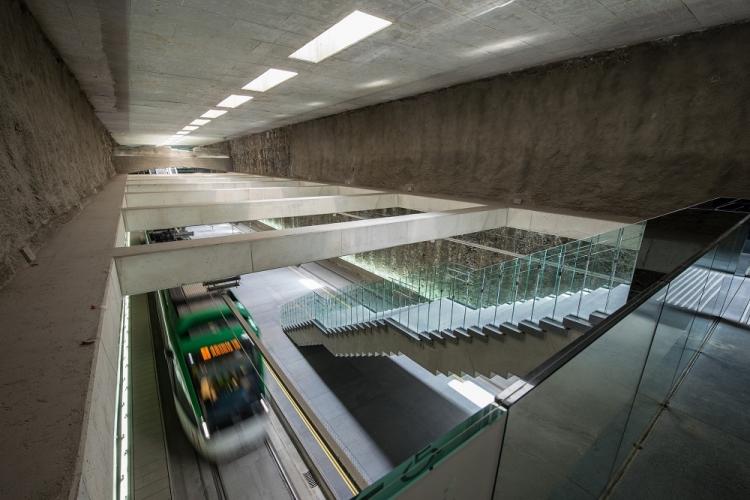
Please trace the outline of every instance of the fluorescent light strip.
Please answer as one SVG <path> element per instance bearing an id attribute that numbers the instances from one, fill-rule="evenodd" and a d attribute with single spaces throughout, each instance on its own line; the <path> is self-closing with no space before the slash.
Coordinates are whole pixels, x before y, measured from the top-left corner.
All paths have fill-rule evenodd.
<path id="1" fill-rule="evenodd" d="M 206 119 L 195 119 L 189 124 L 192 125 L 196 125 L 201 126 L 206 124 L 210 122 L 212 120 Z"/>
<path id="2" fill-rule="evenodd" d="M 391 25 L 391 22 L 363 12 L 356 10 L 289 56 L 291 58 L 317 63 L 337 53 L 362 40 Z"/>
<path id="3" fill-rule="evenodd" d="M 254 97 L 241 95 L 236 95 L 232 94 L 226 98 L 215 106 L 220 107 L 235 108 L 244 103 L 252 99 Z"/>
<path id="4" fill-rule="evenodd" d="M 179 131 L 175 133 L 178 135 L 186 135 L 190 133 L 190 131 Z"/>
<path id="5" fill-rule="evenodd" d="M 227 111 L 225 110 L 218 110 L 212 109 L 208 111 L 201 115 L 202 118 L 217 118 L 227 113 Z"/>
<path id="6" fill-rule="evenodd" d="M 250 90 L 260 92 L 264 92 L 297 75 L 296 72 L 271 68 L 258 77 L 253 80 L 241 88 L 244 90 Z"/>
<path id="7" fill-rule="evenodd" d="M 190 125 L 183 127 L 183 129 L 181 130 L 192 131 L 198 129 L 198 126 L 191 126 Z"/>

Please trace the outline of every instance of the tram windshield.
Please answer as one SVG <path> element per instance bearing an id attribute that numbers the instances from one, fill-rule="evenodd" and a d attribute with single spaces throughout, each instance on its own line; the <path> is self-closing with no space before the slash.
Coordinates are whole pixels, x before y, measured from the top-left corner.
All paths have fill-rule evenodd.
<path id="1" fill-rule="evenodd" d="M 261 382 L 252 360 L 248 355 L 252 351 L 248 349 L 243 350 L 245 342 L 234 339 L 200 348 L 200 351 L 187 354 L 187 360 L 198 401 L 202 408 L 209 431 L 214 431 L 227 427 L 265 411 L 260 401 L 261 393 Z"/>

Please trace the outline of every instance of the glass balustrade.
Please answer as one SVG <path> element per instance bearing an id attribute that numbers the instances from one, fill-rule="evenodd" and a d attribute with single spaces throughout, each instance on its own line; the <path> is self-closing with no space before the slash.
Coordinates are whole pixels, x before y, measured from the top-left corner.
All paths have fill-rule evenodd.
<path id="1" fill-rule="evenodd" d="M 377 320 L 390 319 L 415 332 L 499 325 L 505 322 L 516 324 L 525 320 L 537 322 L 545 317 L 560 321 L 568 314 L 587 319 L 595 310 L 610 313 L 625 303 L 643 233 L 644 223 L 638 223 L 583 240 L 570 242 L 511 260 L 478 269 L 455 263 L 446 263 L 426 268 L 418 265 L 415 271 L 396 278 L 354 284 L 335 290 L 317 290 L 285 305 L 282 311 L 282 326 L 287 327 L 315 319 L 327 328 L 337 328 Z"/>
<path id="2" fill-rule="evenodd" d="M 661 410 L 666 407 L 681 377 L 721 317 L 726 313 L 745 278 L 745 269 L 738 266 L 738 257 L 748 234 L 747 218 L 685 266 L 666 253 L 660 253 L 661 264 L 669 263 L 674 270 L 670 278 L 658 281 L 613 316 L 611 325 L 596 332 L 564 357 L 557 359 L 529 378 L 524 389 L 502 401 L 507 409 L 505 435 L 501 447 L 495 498 L 542 498 L 559 497 L 598 498 L 607 495 L 607 489 L 617 478 Z M 580 246 L 571 257 L 583 266 L 571 269 L 567 277 L 575 288 L 592 289 L 606 283 L 616 284 L 632 273 L 632 254 L 641 236 L 629 229 L 616 237 L 621 244 L 611 245 L 613 235 L 605 235 Z M 605 309 L 614 307 L 624 299 L 610 294 Z M 732 306 L 742 311 L 748 307 L 746 296 Z M 584 310 L 592 306 L 585 305 L 588 294 L 581 294 L 578 299 Z M 581 277 L 572 277 L 582 269 L 588 269 Z M 579 260 L 583 252 L 587 256 L 585 261 Z"/>
<path id="3" fill-rule="evenodd" d="M 644 232 L 640 224 L 578 242 L 572 242 L 498 265 L 463 273 L 447 266 L 436 270 L 423 281 L 442 284 L 423 288 L 422 281 L 404 280 L 397 284 L 416 293 L 408 299 L 381 311 L 381 317 L 401 317 L 404 324 L 425 325 L 424 329 L 524 318 L 562 317 L 572 311 L 580 316 L 595 310 L 614 312 L 613 317 L 563 355 L 549 359 L 545 365 L 498 396 L 496 401 L 409 459 L 361 493 L 360 498 L 389 498 L 398 494 L 426 497 L 419 482 L 431 473 L 430 484 L 441 492 L 469 485 L 458 466 L 464 462 L 476 467 L 492 462 L 494 487 L 472 498 L 596 498 L 607 495 L 607 489 L 618 476 L 679 383 L 682 376 L 721 317 L 743 318 L 750 306 L 739 291 L 745 279 L 745 265 L 738 266 L 738 256 L 748 237 L 749 222 L 746 218 L 696 253 L 692 240 L 690 258 L 673 256 L 674 243 L 667 238 L 651 238 L 649 250 L 659 257 L 645 264 L 659 263 L 665 271 L 638 294 L 627 298 Z M 471 445 L 480 439 L 494 451 L 481 460 L 473 459 Z M 419 320 L 403 316 L 416 310 Z M 502 430 L 492 435 L 493 425 L 502 425 Z M 470 479 L 485 478 L 486 474 L 475 474 Z"/>

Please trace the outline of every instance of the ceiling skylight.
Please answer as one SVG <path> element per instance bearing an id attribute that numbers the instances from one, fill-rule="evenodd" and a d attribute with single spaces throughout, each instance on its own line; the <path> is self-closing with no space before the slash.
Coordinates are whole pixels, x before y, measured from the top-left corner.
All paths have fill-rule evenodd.
<path id="1" fill-rule="evenodd" d="M 391 22 L 363 12 L 356 10 L 289 56 L 291 58 L 317 63 L 325 59 L 391 25 Z"/>
<path id="2" fill-rule="evenodd" d="M 204 119 L 194 119 L 190 124 L 190 125 L 194 125 L 201 126 L 206 124 L 210 122 L 212 120 Z"/>
<path id="3" fill-rule="evenodd" d="M 233 94 L 229 96 L 216 105 L 218 107 L 236 108 L 238 106 L 252 99 L 252 96 L 236 95 Z"/>
<path id="4" fill-rule="evenodd" d="M 225 110 L 218 110 L 212 109 L 208 111 L 201 115 L 202 118 L 216 118 L 221 116 L 227 113 L 227 111 Z"/>
<path id="5" fill-rule="evenodd" d="M 183 127 L 183 129 L 181 130 L 192 131 L 198 129 L 198 126 L 191 126 L 190 125 Z"/>
<path id="6" fill-rule="evenodd" d="M 277 69 L 272 68 L 242 87 L 245 90 L 250 90 L 260 92 L 264 92 L 289 79 L 297 75 L 297 73 L 295 72 Z"/>

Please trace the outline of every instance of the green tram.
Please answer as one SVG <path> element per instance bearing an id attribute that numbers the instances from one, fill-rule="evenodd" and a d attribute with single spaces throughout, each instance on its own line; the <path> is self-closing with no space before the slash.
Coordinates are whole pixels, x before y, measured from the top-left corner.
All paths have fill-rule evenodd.
<path id="1" fill-rule="evenodd" d="M 256 337 L 260 337 L 260 332 L 249 311 L 239 302 L 230 290 L 219 294 L 208 291 L 203 285 L 194 284 L 156 292 L 157 310 L 161 323 L 175 406 L 181 424 L 190 442 L 202 456 L 213 462 L 224 462 L 244 454 L 261 444 L 265 440 L 268 408 L 265 398 L 262 357 L 251 337 L 244 329 L 222 297 L 225 293 L 236 306 Z M 173 230 L 147 232 L 147 241 L 174 241 L 179 233 Z"/>

